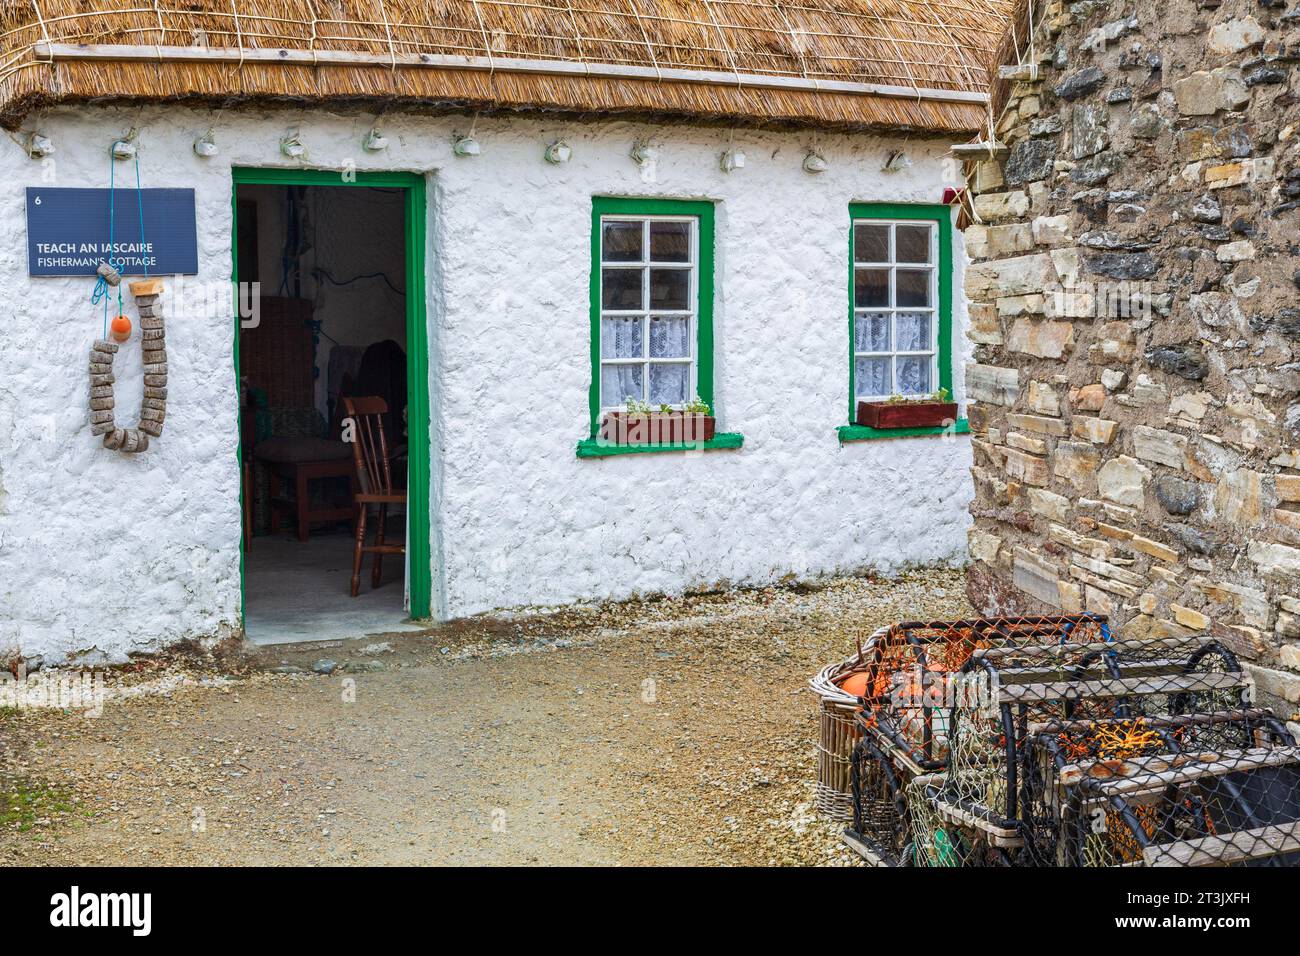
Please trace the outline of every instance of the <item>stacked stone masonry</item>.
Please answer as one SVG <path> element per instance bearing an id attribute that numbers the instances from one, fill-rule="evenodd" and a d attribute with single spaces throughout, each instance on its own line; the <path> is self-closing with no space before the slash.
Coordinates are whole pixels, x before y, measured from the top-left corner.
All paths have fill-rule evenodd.
<path id="1" fill-rule="evenodd" d="M 1034 4 L 1034 33 L 1016 65 L 989 158 L 967 163 L 974 216 L 964 235 L 973 263 L 965 272 L 975 358 L 967 369 L 976 494 L 972 507 L 970 598 L 985 613 L 1055 609 L 1107 613 L 1129 638 L 1211 631 L 1231 646 L 1253 674 L 1259 699 L 1300 720 L 1300 692 L 1300 2 L 1276 0 L 1051 0 Z"/>

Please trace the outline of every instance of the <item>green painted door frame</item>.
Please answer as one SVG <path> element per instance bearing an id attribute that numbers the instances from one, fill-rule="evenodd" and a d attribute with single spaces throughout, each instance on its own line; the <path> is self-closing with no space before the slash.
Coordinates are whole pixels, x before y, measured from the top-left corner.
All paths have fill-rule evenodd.
<path id="1" fill-rule="evenodd" d="M 232 169 L 232 277 L 238 306 L 238 221 L 237 194 L 239 185 L 280 185 L 396 188 L 404 191 L 406 294 L 406 344 L 408 384 L 408 559 L 411 618 L 430 618 L 432 593 L 429 502 L 430 462 L 430 424 L 427 326 L 425 301 L 426 187 L 424 176 L 414 173 L 242 168 Z M 234 329 L 234 356 L 237 390 L 239 373 L 239 315 L 236 307 Z M 241 534 L 241 617 L 242 621 L 244 558 Z"/>

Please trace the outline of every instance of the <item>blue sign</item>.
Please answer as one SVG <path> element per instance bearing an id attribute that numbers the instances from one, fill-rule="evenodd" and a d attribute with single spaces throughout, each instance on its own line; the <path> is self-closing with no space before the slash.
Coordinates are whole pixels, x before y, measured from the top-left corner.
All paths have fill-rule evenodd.
<path id="1" fill-rule="evenodd" d="M 193 189 L 147 189 L 51 188 L 27 187 L 27 226 L 30 276 L 94 276 L 101 261 L 113 260 L 125 276 L 194 274 L 198 272 L 195 196 Z"/>

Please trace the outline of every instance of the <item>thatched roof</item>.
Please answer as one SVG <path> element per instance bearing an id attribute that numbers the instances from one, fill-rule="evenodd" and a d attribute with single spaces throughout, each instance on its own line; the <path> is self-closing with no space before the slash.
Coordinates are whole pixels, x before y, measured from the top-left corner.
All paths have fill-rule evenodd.
<path id="1" fill-rule="evenodd" d="M 746 125 L 799 125 L 829 128 L 887 128 L 962 133 L 978 129 L 985 120 L 989 62 L 1005 32 L 1010 0 L 468 0 L 0 0 L 0 122 L 12 128 L 33 108 L 103 99 L 136 102 L 174 100 L 213 105 L 290 102 L 306 105 L 386 104 L 409 109 L 515 109 L 676 117 Z"/>
<path id="2" fill-rule="evenodd" d="M 994 50 L 990 62 L 990 108 L 994 117 L 999 117 L 1008 99 L 1012 83 L 998 75 L 999 66 L 1019 64 L 1023 60 L 1029 46 L 1031 32 L 1043 29 L 1039 0 L 1013 0 L 1006 19 L 1004 36 Z"/>

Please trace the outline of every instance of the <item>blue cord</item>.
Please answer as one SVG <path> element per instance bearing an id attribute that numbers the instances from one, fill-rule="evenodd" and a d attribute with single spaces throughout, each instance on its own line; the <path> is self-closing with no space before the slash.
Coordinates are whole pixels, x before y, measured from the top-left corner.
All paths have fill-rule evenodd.
<path id="1" fill-rule="evenodd" d="M 145 278 L 149 278 L 149 273 L 145 245 L 145 234 L 143 210 L 143 200 L 140 176 L 138 154 L 134 157 L 135 165 L 135 171 L 140 230 L 140 254 Z"/>
<path id="2" fill-rule="evenodd" d="M 125 267 L 125 263 L 119 259 L 114 259 L 112 253 L 115 234 L 115 172 L 114 159 L 110 148 L 110 215 L 108 249 L 105 261 L 120 273 Z M 98 276 L 92 292 L 91 301 L 92 305 L 103 302 L 103 339 L 108 340 L 108 306 L 111 293 L 109 284 L 104 276 Z M 119 314 L 122 307 L 122 296 L 119 284 L 118 293 Z"/>
<path id="3" fill-rule="evenodd" d="M 110 149 L 110 215 L 108 249 L 105 261 L 122 275 L 125 271 L 126 265 L 123 259 L 113 257 L 113 245 L 115 238 L 115 160 Z M 149 272 L 145 250 L 145 234 L 143 208 L 143 194 L 140 175 L 138 153 L 134 159 L 140 235 L 140 254 L 144 277 L 148 278 Z M 108 307 L 111 294 L 111 287 L 104 276 L 100 275 L 96 280 L 91 297 L 91 305 L 103 303 L 103 338 L 108 339 Z M 119 315 L 123 314 L 123 301 L 120 279 L 117 288 L 117 300 Z"/>

